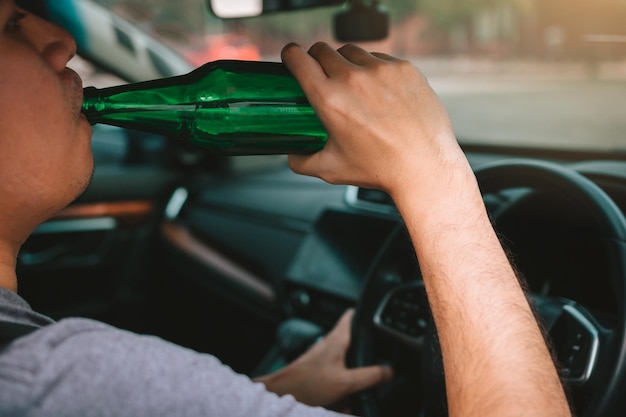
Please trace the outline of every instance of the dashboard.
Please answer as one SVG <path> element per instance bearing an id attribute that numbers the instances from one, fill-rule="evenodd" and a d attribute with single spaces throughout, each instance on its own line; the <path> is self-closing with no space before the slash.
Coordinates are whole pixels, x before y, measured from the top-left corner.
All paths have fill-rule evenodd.
<path id="1" fill-rule="evenodd" d="M 223 179 L 203 181 L 187 187 L 188 196 L 181 210 L 167 221 L 185 229 L 196 239 L 198 244 L 209 248 L 247 273 L 247 280 L 235 279 L 231 273 L 217 273 L 215 263 L 204 264 L 204 273 L 196 278 L 219 291 L 229 287 L 234 288 L 244 306 L 263 305 L 277 315 L 304 317 L 328 328 L 340 313 L 357 302 L 361 289 L 376 256 L 392 231 L 402 223 L 389 197 L 379 191 L 329 185 L 318 179 L 295 175 L 286 166 L 264 172 Z M 511 259 L 526 280 L 531 291 L 540 295 L 558 296 L 580 301 L 597 311 L 611 316 L 617 308 L 607 281 L 602 279 L 608 273 L 601 241 L 595 237 L 582 211 L 549 195 L 533 193 L 523 189 L 514 189 L 484 198 L 504 243 L 511 253 Z M 567 163 L 601 186 L 623 210 L 626 206 L 626 161 L 599 161 Z M 472 166 L 503 158 L 499 154 L 467 153 Z M 406 281 L 416 277 L 400 277 Z"/>

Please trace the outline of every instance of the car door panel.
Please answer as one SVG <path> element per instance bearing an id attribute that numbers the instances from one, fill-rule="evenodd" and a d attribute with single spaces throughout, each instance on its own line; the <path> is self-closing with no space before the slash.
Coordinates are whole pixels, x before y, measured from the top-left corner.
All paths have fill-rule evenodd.
<path id="1" fill-rule="evenodd" d="M 143 315 L 138 298 L 144 297 L 138 289 L 144 280 L 142 276 L 148 262 L 152 236 L 166 195 L 176 179 L 177 175 L 158 166 L 137 168 L 119 166 L 96 170 L 90 188 L 72 204 L 38 227 L 22 247 L 18 257 L 19 291 L 38 311 L 56 318 L 71 316 L 80 316 L 100 319 L 125 328 L 141 329 Z"/>

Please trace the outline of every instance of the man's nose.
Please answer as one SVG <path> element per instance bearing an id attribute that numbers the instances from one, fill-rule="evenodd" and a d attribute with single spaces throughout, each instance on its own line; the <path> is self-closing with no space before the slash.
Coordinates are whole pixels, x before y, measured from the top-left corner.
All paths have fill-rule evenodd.
<path id="1" fill-rule="evenodd" d="M 47 62 L 53 67 L 55 71 L 60 72 L 65 68 L 68 62 L 76 53 L 76 43 L 70 33 L 58 26 L 34 15 L 30 15 L 28 19 L 32 22 L 29 26 L 29 39 L 42 55 Z"/>

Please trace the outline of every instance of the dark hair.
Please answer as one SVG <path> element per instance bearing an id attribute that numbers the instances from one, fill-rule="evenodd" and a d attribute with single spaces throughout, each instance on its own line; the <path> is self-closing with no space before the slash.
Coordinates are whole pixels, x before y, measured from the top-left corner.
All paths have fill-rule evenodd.
<path id="1" fill-rule="evenodd" d="M 45 19 L 49 18 L 48 17 L 48 9 L 47 4 L 45 0 L 15 0 L 15 3 L 20 7 L 36 15 Z"/>

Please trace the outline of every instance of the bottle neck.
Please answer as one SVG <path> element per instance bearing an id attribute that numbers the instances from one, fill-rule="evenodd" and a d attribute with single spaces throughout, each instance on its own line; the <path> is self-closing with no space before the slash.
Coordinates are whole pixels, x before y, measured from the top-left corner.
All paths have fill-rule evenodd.
<path id="1" fill-rule="evenodd" d="M 99 110 L 100 99 L 101 97 L 98 89 L 94 87 L 87 87 L 83 89 L 83 96 L 82 111 L 85 116 L 91 125 L 98 124 L 97 117 Z"/>

